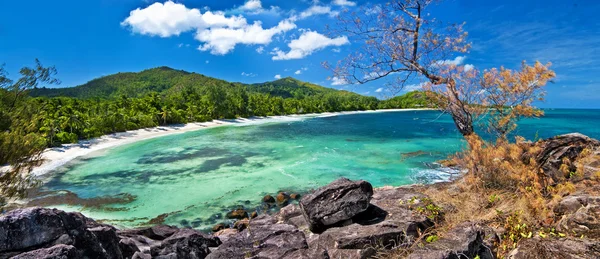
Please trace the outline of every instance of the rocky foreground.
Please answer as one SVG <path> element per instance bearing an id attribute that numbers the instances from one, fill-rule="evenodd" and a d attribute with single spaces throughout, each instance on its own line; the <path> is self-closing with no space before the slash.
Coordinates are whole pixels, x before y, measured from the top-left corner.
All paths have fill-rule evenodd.
<path id="1" fill-rule="evenodd" d="M 495 258 L 499 242 L 506 230 L 488 225 L 481 221 L 466 221 L 453 226 L 434 236 L 426 234 L 444 220 L 444 211 L 460 210 L 436 205 L 433 200 L 422 192 L 422 186 L 373 188 L 370 183 L 341 178 L 301 198 L 299 204 L 290 204 L 273 215 L 263 214 L 251 219 L 243 219 L 237 222 L 234 228 L 222 229 L 211 235 L 194 230 L 162 225 L 142 229 L 120 230 L 108 225 L 98 223 L 78 213 L 67 213 L 56 209 L 32 208 L 13 210 L 0 217 L 0 258 L 366 258 L 385 255 L 387 251 L 394 250 L 397 257 L 418 258 Z M 558 219 L 555 225 L 558 233 L 568 233 L 547 237 L 539 235 L 523 238 L 508 254 L 507 258 L 600 258 L 600 197 L 597 188 L 593 187 L 577 190 L 562 198 L 554 209 Z M 562 158 L 576 155 L 583 150 L 582 145 L 600 147 L 600 143 L 580 135 L 571 135 L 546 143 L 547 151 L 542 153 L 546 173 L 553 173 Z M 598 170 L 598 163 L 590 163 L 590 176 Z M 551 176 L 562 177 L 558 174 Z"/>

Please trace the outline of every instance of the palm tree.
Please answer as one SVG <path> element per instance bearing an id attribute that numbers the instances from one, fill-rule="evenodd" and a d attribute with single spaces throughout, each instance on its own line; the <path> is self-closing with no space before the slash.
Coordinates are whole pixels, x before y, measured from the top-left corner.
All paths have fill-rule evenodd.
<path id="1" fill-rule="evenodd" d="M 160 115 L 164 125 L 167 125 L 167 120 L 170 116 L 170 114 L 167 107 L 165 106 L 163 106 L 161 110 L 161 112 L 159 112 L 159 116 Z"/>

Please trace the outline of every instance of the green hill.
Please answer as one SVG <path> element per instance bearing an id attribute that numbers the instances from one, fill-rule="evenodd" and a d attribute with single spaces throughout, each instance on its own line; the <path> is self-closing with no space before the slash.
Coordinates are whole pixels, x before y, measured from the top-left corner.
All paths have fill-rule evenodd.
<path id="1" fill-rule="evenodd" d="M 167 67 L 160 67 L 146 70 L 136 73 L 131 72 L 119 73 L 98 78 L 81 85 L 75 87 L 61 88 L 40 88 L 32 90 L 30 95 L 34 97 L 57 97 L 59 96 L 81 98 L 79 99 L 97 98 L 112 99 L 124 96 L 132 98 L 142 97 L 151 92 L 155 92 L 163 94 L 173 94 L 189 87 L 194 88 L 204 88 L 209 86 L 222 87 L 226 88 L 244 86 L 249 92 L 262 93 L 285 98 L 294 98 L 301 99 L 305 97 L 331 93 L 336 93 L 342 95 L 359 95 L 346 91 L 342 91 L 305 82 L 289 77 L 270 82 L 261 83 L 248 85 L 239 83 L 233 83 L 195 73 L 192 73 L 181 70 L 177 70 Z"/>
<path id="2" fill-rule="evenodd" d="M 351 94 L 356 94 L 354 93 L 328 88 L 313 84 L 301 81 L 290 77 L 286 77 L 275 81 L 256 84 L 248 85 L 248 89 L 253 92 L 267 93 L 273 96 L 277 96 L 285 98 L 296 98 L 300 99 L 308 96 L 312 96 L 320 94 L 330 93 Z"/>
<path id="3" fill-rule="evenodd" d="M 133 97 L 140 97 L 152 92 L 162 93 L 172 88 L 179 88 L 186 85 L 230 85 L 231 83 L 202 75 L 181 70 L 177 70 L 167 67 L 159 67 L 142 71 L 137 73 L 129 72 L 115 74 L 98 78 L 79 86 L 64 88 L 40 88 L 32 90 L 30 95 L 36 97 L 40 96 L 53 97 L 61 96 L 85 99 L 90 98 L 114 98 L 122 96 Z"/>

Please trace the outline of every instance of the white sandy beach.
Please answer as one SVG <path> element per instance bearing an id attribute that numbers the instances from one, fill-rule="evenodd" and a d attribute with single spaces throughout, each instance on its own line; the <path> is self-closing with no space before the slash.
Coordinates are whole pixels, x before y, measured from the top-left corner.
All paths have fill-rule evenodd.
<path id="1" fill-rule="evenodd" d="M 304 118 L 334 116 L 348 114 L 369 113 L 403 111 L 426 110 L 428 109 L 390 109 L 386 110 L 353 111 L 351 112 L 333 112 L 314 114 L 293 115 L 264 117 L 242 118 L 231 120 L 215 120 L 210 122 L 196 123 L 192 123 L 177 125 L 162 126 L 151 128 L 141 129 L 106 135 L 99 138 L 87 140 L 83 140 L 76 144 L 67 144 L 60 147 L 50 148 L 46 149 L 42 155 L 44 162 L 33 170 L 32 174 L 36 176 L 42 176 L 62 166 L 73 159 L 101 150 L 115 147 L 140 141 L 174 134 L 178 134 L 193 131 L 220 126 L 229 125 L 242 125 L 260 123 L 295 120 Z"/>

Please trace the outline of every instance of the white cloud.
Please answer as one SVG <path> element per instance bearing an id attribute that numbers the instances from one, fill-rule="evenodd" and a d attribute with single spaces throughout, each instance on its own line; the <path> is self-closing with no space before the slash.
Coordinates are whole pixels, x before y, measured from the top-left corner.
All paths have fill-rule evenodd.
<path id="1" fill-rule="evenodd" d="M 456 65 L 454 66 L 460 65 L 463 63 L 466 58 L 465 56 L 457 56 L 455 59 L 451 60 L 445 60 L 437 61 L 436 64 L 441 65 Z"/>
<path id="2" fill-rule="evenodd" d="M 421 83 L 417 84 L 405 85 L 403 90 L 407 91 L 407 92 L 419 90 L 422 90 L 423 86 L 427 83 Z"/>
<path id="3" fill-rule="evenodd" d="M 331 79 L 332 83 L 330 84 L 333 86 L 337 86 L 348 85 L 349 83 L 349 82 L 342 78 L 334 77 L 332 78 Z"/>
<path id="4" fill-rule="evenodd" d="M 205 62 L 206 64 L 210 64 L 208 63 L 211 61 L 207 60 Z"/>
<path id="5" fill-rule="evenodd" d="M 462 66 L 466 58 L 465 56 L 457 56 L 457 57 L 451 60 L 443 60 L 437 61 L 435 62 L 435 66 Z M 467 72 L 475 68 L 473 64 L 465 64 L 464 67 L 464 71 Z"/>
<path id="6" fill-rule="evenodd" d="M 262 54 L 264 52 L 264 48 L 265 47 L 261 46 L 257 48 L 256 51 L 257 53 Z"/>
<path id="7" fill-rule="evenodd" d="M 341 52 L 341 49 L 339 48 L 335 48 L 331 50 L 334 52 L 339 53 Z"/>
<path id="8" fill-rule="evenodd" d="M 233 50 L 237 44 L 258 45 L 266 45 L 270 43 L 275 35 L 294 29 L 296 26 L 292 19 L 283 20 L 277 25 L 271 28 L 263 28 L 260 21 L 249 24 L 243 16 L 228 16 L 223 12 L 218 11 L 214 12 L 210 11 L 203 13 L 197 8 L 187 8 L 184 4 L 168 1 L 163 4 L 155 3 L 143 9 L 139 8 L 130 12 L 129 16 L 120 25 L 130 28 L 132 32 L 145 35 L 165 37 L 180 35 L 181 33 L 196 30 L 195 39 L 203 43 L 198 49 L 204 51 L 210 51 L 211 54 L 220 55 L 226 54 Z M 247 10 L 263 10 L 260 0 L 250 0 L 241 7 Z"/>
<path id="9" fill-rule="evenodd" d="M 329 14 L 330 16 L 334 16 L 338 14 L 335 12 L 332 12 L 331 7 L 327 6 L 325 6 L 313 5 L 304 11 L 300 13 L 298 18 L 300 19 L 304 19 L 314 15 Z M 335 15 L 331 15 L 334 14 L 335 13 Z"/>
<path id="10" fill-rule="evenodd" d="M 334 0 L 333 3 L 334 5 L 345 6 L 356 6 L 356 3 L 351 1 L 345 0 Z"/>
<path id="11" fill-rule="evenodd" d="M 243 76 L 249 77 L 253 77 L 257 76 L 257 75 L 253 73 L 249 73 L 243 72 L 240 74 Z"/>
<path id="12" fill-rule="evenodd" d="M 208 11 L 203 14 L 196 8 L 190 9 L 181 4 L 168 1 L 163 4 L 157 2 L 143 9 L 138 8 L 130 12 L 130 15 L 120 25 L 128 27 L 135 33 L 154 36 L 167 37 L 178 35 L 182 33 L 196 29 L 212 27 L 228 27 L 237 28 L 247 25 L 246 19 L 241 16 L 237 16 L 225 17 L 224 12 L 212 12 Z"/>
<path id="13" fill-rule="evenodd" d="M 383 88 L 379 88 L 375 90 L 376 93 L 380 93 L 383 92 L 384 89 Z"/>
<path id="14" fill-rule="evenodd" d="M 240 8 L 240 9 L 245 10 L 250 10 L 250 11 L 254 10 L 258 10 L 262 9 L 262 5 L 260 0 L 249 0 L 241 7 Z"/>
<path id="15" fill-rule="evenodd" d="M 363 79 L 367 80 L 381 77 L 381 75 L 377 72 L 371 72 L 369 73 L 364 75 L 363 78 Z"/>
<path id="16" fill-rule="evenodd" d="M 262 4 L 260 0 L 248 0 L 248 1 L 244 3 L 245 4 L 241 6 L 232 10 L 228 11 L 228 13 L 242 13 L 254 15 L 259 14 L 265 14 L 278 15 L 281 13 L 281 9 L 277 6 L 272 6 L 268 9 L 263 8 Z"/>
<path id="17" fill-rule="evenodd" d="M 293 74 L 300 75 L 302 72 L 302 70 L 298 70 Z"/>
<path id="18" fill-rule="evenodd" d="M 289 20 L 283 20 L 276 26 L 268 29 L 264 29 L 261 22 L 257 21 L 250 25 L 240 28 L 217 28 L 198 31 L 195 37 L 197 40 L 205 43 L 197 49 L 204 51 L 210 51 L 211 54 L 218 55 L 223 55 L 228 53 L 234 49 L 237 44 L 241 44 L 254 45 L 252 44 L 265 45 L 271 43 L 273 36 L 296 28 L 295 24 Z"/>
<path id="19" fill-rule="evenodd" d="M 290 49 L 288 53 L 275 48 L 272 54 L 276 55 L 271 58 L 274 60 L 281 60 L 300 59 L 312 54 L 315 51 L 323 49 L 330 46 L 341 46 L 349 43 L 348 38 L 345 36 L 334 38 L 329 38 L 326 36 L 313 31 L 306 31 L 297 39 L 292 40 L 288 45 Z"/>
<path id="20" fill-rule="evenodd" d="M 273 77 L 276 79 L 281 79 L 281 75 L 279 74 L 278 74 Z"/>

